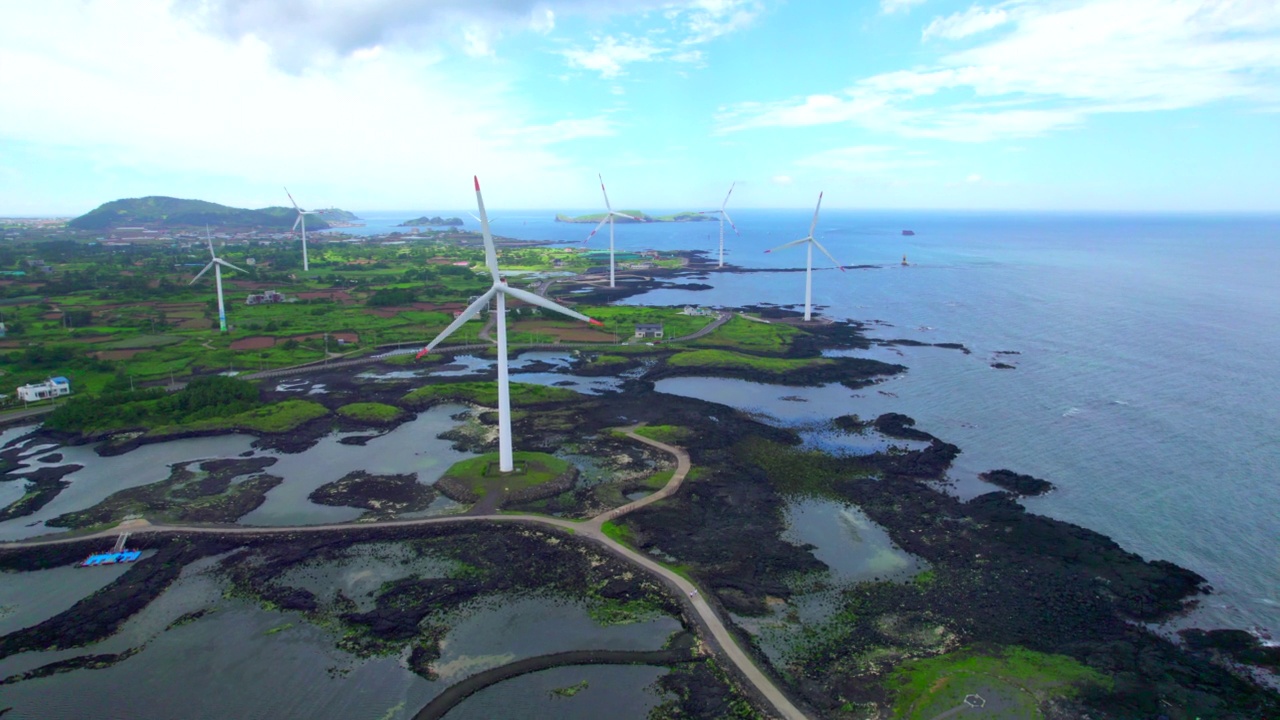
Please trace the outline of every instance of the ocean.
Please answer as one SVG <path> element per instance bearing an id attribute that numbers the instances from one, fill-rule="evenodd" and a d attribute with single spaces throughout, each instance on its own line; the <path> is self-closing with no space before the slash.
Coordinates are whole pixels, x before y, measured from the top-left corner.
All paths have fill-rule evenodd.
<path id="1" fill-rule="evenodd" d="M 891 394 L 836 395 L 807 411 L 828 416 L 900 411 L 917 419 L 919 427 L 963 448 L 952 474 L 960 493 L 978 493 L 977 473 L 1002 467 L 1048 479 L 1058 490 L 1023 502 L 1029 510 L 1097 530 L 1148 559 L 1165 559 L 1200 572 L 1217 591 L 1181 624 L 1260 629 L 1280 638 L 1280 234 L 1279 216 L 1017 213 L 824 210 L 815 236 L 842 264 L 875 266 L 839 272 L 815 260 L 814 301 L 827 317 L 869 322 L 873 338 L 963 343 L 972 352 L 908 347 L 872 355 L 909 365 L 909 373 L 879 387 Z M 731 210 L 741 236 L 728 231 L 726 262 L 746 268 L 804 268 L 802 247 L 766 254 L 762 251 L 807 234 L 812 210 Z M 709 273 L 708 291 L 660 290 L 633 297 L 631 303 L 662 305 L 800 304 L 803 300 L 803 273 Z M 714 256 L 719 225 L 710 223 L 617 225 L 617 249 L 705 250 Z M 591 227 L 554 222 L 553 212 L 494 210 L 493 232 L 513 238 L 578 243 Z M 420 213 L 366 213 L 370 234 Z M 607 248 L 607 232 L 590 244 Z M 1012 364 L 1013 370 L 992 369 L 993 362 Z"/>

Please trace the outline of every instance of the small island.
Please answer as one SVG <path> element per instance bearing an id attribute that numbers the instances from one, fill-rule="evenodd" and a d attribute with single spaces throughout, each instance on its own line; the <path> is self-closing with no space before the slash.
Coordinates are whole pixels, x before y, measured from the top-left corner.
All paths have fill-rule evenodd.
<path id="1" fill-rule="evenodd" d="M 627 224 L 634 223 L 675 222 L 694 222 L 712 221 L 716 219 L 710 215 L 689 211 L 669 215 L 657 216 L 652 216 L 640 211 L 630 210 L 618 211 L 635 219 L 617 218 L 614 222 Z M 558 213 L 555 218 L 555 222 L 578 223 L 599 223 L 607 216 L 604 212 L 578 216 L 570 216 Z"/>
<path id="2" fill-rule="evenodd" d="M 427 226 L 437 227 L 448 226 L 460 227 L 464 224 L 463 220 L 457 217 L 444 218 L 440 216 L 435 216 L 429 217 L 424 215 L 418 218 L 410 220 L 401 223 L 396 227 L 404 227 Z"/>

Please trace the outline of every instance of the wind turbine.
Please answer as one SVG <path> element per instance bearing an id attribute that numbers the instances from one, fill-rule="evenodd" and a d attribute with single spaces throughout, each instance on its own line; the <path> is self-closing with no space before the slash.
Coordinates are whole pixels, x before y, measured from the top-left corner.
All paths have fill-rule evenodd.
<path id="1" fill-rule="evenodd" d="M 605 217 L 592 231 L 584 242 L 584 244 L 589 241 L 604 224 L 608 222 L 610 229 L 610 243 L 609 247 L 610 253 L 609 276 L 610 283 L 608 287 L 615 288 L 614 241 L 614 216 L 633 220 L 637 220 L 632 216 L 612 210 L 603 181 L 602 176 L 598 175 L 607 210 Z"/>
<path id="2" fill-rule="evenodd" d="M 214 268 L 220 330 L 223 334 L 227 331 L 227 327 L 221 276 L 221 267 L 224 266 L 230 269 L 242 272 L 247 272 L 217 257 L 214 252 L 208 227 L 206 225 L 206 236 L 211 257 L 211 261 L 197 274 L 188 285 L 192 285 L 211 268 Z"/>
<path id="3" fill-rule="evenodd" d="M 306 211 L 300 208 L 285 186 L 286 192 L 297 213 L 297 219 L 296 219 L 291 232 L 297 229 L 300 223 L 302 231 L 302 238 L 303 268 L 304 272 L 309 271 L 309 267 L 306 234 L 305 216 L 311 214 L 322 214 L 326 211 Z"/>
<path id="4" fill-rule="evenodd" d="M 508 370 L 506 316 L 506 297 L 509 296 L 599 326 L 603 323 L 530 292 L 509 286 L 500 273 L 494 244 L 477 176 L 474 180 L 485 251 L 485 261 L 494 281 L 491 288 L 472 302 L 460 315 L 420 352 L 415 356 L 420 359 L 486 307 L 491 299 L 496 298 L 498 350 L 499 470 L 504 473 L 514 471 L 511 430 L 510 396 Z"/>
<path id="5" fill-rule="evenodd" d="M 724 247 L 724 226 L 726 219 L 734 231 L 740 237 L 740 233 L 728 215 L 725 208 L 736 183 L 733 183 L 720 209 L 719 210 L 705 211 L 700 212 L 699 214 L 720 214 L 719 260 L 718 267 L 723 267 Z"/>
<path id="6" fill-rule="evenodd" d="M 812 263 L 813 249 L 816 245 L 843 273 L 844 269 L 840 264 L 813 236 L 817 221 L 823 194 L 820 193 L 808 236 L 765 251 L 767 253 L 803 243 L 807 243 L 807 254 L 804 321 L 808 323 L 811 319 L 812 277 Z"/>

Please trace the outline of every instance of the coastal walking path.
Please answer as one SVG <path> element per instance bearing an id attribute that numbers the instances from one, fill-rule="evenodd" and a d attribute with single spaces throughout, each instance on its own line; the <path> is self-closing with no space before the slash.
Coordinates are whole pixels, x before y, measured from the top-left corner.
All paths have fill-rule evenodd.
<path id="1" fill-rule="evenodd" d="M 459 515 L 365 523 L 350 523 L 296 526 L 250 527 L 235 525 L 155 525 L 144 520 L 126 521 L 112 529 L 76 537 L 0 543 L 0 549 L 36 547 L 42 545 L 73 543 L 100 538 L 116 538 L 123 530 L 134 534 L 187 533 L 257 535 L 358 531 L 379 527 L 397 527 L 484 521 L 530 523 L 556 527 L 594 542 L 614 554 L 659 576 L 669 587 L 680 591 L 681 599 L 711 636 L 711 644 L 774 709 L 778 716 L 787 720 L 804 720 L 808 718 L 755 663 L 739 645 L 715 610 L 692 582 L 645 554 L 639 552 L 605 534 L 602 527 L 604 523 L 668 497 L 677 492 L 692 467 L 690 457 L 685 449 L 636 434 L 640 424 L 621 429 L 629 438 L 661 450 L 675 457 L 678 465 L 665 487 L 652 494 L 584 521 L 575 521 L 549 516 L 525 514 Z"/>

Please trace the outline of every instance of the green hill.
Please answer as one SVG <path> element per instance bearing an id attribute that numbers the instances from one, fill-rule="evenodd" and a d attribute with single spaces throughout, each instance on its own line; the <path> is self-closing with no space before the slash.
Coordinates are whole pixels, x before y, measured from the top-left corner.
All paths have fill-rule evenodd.
<path id="1" fill-rule="evenodd" d="M 206 225 L 217 228 L 257 228 L 287 230 L 292 227 L 297 217 L 293 208 L 273 207 L 253 210 L 230 207 L 206 201 L 182 199 L 160 196 L 150 196 L 142 198 L 122 199 L 106 203 L 68 223 L 69 227 L 88 230 L 104 230 L 117 227 L 138 226 L 171 228 L 178 227 L 202 227 Z M 330 226 L 317 216 L 307 217 L 308 229 L 324 229 Z"/>
<path id="2" fill-rule="evenodd" d="M 356 222 L 363 219 L 351 212 L 336 208 L 326 208 L 319 210 L 327 216 L 326 220 L 341 222 Z"/>

